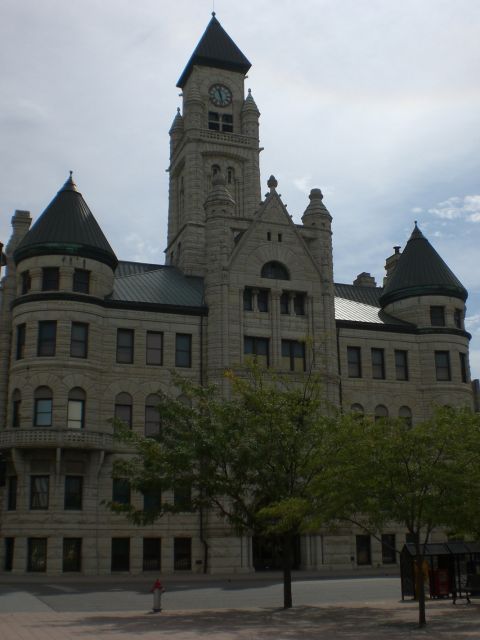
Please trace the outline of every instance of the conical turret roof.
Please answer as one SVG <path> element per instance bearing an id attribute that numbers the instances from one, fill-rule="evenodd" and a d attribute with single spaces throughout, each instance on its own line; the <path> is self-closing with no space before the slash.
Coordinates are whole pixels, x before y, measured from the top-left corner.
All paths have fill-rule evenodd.
<path id="1" fill-rule="evenodd" d="M 223 28 L 212 12 L 212 17 L 205 31 L 177 83 L 178 87 L 183 88 L 191 72 L 194 65 L 200 65 L 241 72 L 245 74 L 250 68 L 251 64 Z"/>
<path id="2" fill-rule="evenodd" d="M 77 187 L 71 175 L 66 182 L 20 243 L 14 253 L 14 259 L 17 264 L 22 260 L 31 256 L 59 254 L 70 254 L 95 259 L 115 269 L 118 262 L 114 252 Z"/>
<path id="3" fill-rule="evenodd" d="M 465 301 L 467 297 L 467 291 L 419 229 L 415 222 L 415 227 L 405 248 L 399 259 L 395 269 L 384 289 L 380 302 L 383 307 L 392 302 L 410 297 L 424 295 L 442 295 L 455 297 Z"/>

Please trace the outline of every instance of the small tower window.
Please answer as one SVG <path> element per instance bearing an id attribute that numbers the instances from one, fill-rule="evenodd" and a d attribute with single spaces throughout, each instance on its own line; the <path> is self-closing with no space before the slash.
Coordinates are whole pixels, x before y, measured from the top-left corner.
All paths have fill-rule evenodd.
<path id="1" fill-rule="evenodd" d="M 233 167 L 228 167 L 227 172 L 227 182 L 228 184 L 232 184 L 234 181 L 235 175 L 235 171 Z"/>

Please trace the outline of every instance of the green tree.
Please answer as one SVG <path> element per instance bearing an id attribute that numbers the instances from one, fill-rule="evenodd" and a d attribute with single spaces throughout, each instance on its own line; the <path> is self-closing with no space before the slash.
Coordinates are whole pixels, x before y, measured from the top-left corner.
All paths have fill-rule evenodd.
<path id="1" fill-rule="evenodd" d="M 293 383 L 271 375 L 252 364 L 240 377 L 228 371 L 226 375 L 230 385 L 230 399 L 226 400 L 215 387 L 202 387 L 177 378 L 176 383 L 181 392 L 180 399 L 161 394 L 160 413 L 163 426 L 158 439 L 144 438 L 122 429 L 121 437 L 135 447 L 136 456 L 118 462 L 114 471 L 117 475 L 129 478 L 132 488 L 141 491 L 153 486 L 172 487 L 181 481 L 192 485 L 194 506 L 199 509 L 212 508 L 222 515 L 236 531 L 255 535 L 274 536 L 279 541 L 283 560 L 284 608 L 292 607 L 291 571 L 293 538 L 309 526 L 311 512 L 309 495 L 312 482 L 323 473 L 330 461 L 334 418 L 329 416 L 321 399 L 321 388 L 317 379 L 309 374 Z M 153 511 L 138 510 L 130 506 L 116 507 L 137 523 L 151 522 L 167 511 L 175 510 L 174 505 L 163 505 Z"/>
<path id="2" fill-rule="evenodd" d="M 331 472 L 338 470 L 336 483 L 325 475 L 318 478 L 314 488 L 322 517 L 329 516 L 331 521 L 347 521 L 378 537 L 386 524 L 394 522 L 403 525 L 415 541 L 416 594 L 419 605 L 419 625 L 424 626 L 426 622 L 422 568 L 424 560 L 424 546 L 429 540 L 433 529 L 442 528 L 451 531 L 472 529 L 474 522 L 478 522 L 480 498 L 479 465 L 480 445 L 480 416 L 463 409 L 442 408 L 435 411 L 431 419 L 412 427 L 400 420 L 382 420 L 376 422 L 351 415 L 338 422 L 336 456 Z M 325 498 L 326 488 L 330 490 L 327 502 Z"/>

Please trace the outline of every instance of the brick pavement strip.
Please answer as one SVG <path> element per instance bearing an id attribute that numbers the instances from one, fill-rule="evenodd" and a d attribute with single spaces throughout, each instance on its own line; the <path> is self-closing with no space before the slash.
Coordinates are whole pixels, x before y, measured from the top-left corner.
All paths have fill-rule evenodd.
<path id="1" fill-rule="evenodd" d="M 296 607 L 290 610 L 268 609 L 171 611 L 154 614 L 147 612 L 67 613 L 47 612 L 0 614 L 0 640 L 81 640 L 101 637 L 107 640 L 190 640 L 202 638 L 212 640 L 305 640 L 309 639 L 400 640 L 426 638 L 452 640 L 480 639 L 480 604 L 452 606 L 451 601 L 440 601 L 427 604 L 427 628 L 422 630 L 416 626 L 417 604 L 392 602 L 347 606 Z"/>

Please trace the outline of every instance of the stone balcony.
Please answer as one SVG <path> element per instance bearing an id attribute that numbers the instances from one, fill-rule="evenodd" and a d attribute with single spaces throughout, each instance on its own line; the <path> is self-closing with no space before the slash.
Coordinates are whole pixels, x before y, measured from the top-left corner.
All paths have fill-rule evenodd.
<path id="1" fill-rule="evenodd" d="M 121 451 L 126 452 L 127 446 L 114 439 L 112 434 L 85 430 L 61 429 L 46 427 L 38 427 L 29 429 L 11 429 L 0 431 L 0 449 L 21 448 L 53 448 L 95 450 L 103 450 L 109 452 Z"/>

